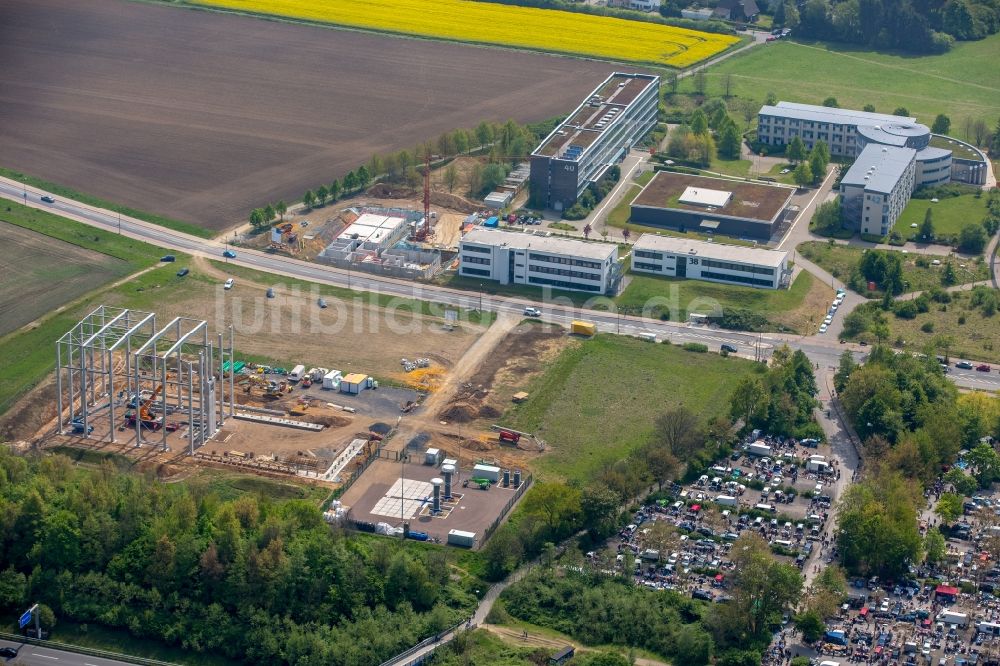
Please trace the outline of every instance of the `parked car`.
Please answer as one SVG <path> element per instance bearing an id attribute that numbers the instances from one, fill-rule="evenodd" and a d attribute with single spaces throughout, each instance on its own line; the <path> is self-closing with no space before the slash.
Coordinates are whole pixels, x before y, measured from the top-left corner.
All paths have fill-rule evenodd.
<path id="1" fill-rule="evenodd" d="M 189 274 L 189 269 L 185 267 L 181 269 L 175 274 L 179 277 L 183 277 Z"/>
<path id="2" fill-rule="evenodd" d="M 266 297 L 270 299 L 271 299 L 275 297 L 275 293 L 273 288 L 268 288 L 266 292 Z"/>
<path id="3" fill-rule="evenodd" d="M 324 298 L 319 298 L 318 301 L 318 306 L 323 309 L 327 308 L 327 303 Z"/>
<path id="4" fill-rule="evenodd" d="M 976 370 L 982 372 L 990 372 L 991 370 L 991 366 L 987 364 L 981 364 L 975 367 Z"/>
<path id="5" fill-rule="evenodd" d="M 47 203 L 52 204 L 56 203 L 55 202 L 54 198 L 48 195 L 42 195 L 40 198 L 41 201 Z"/>
<path id="6" fill-rule="evenodd" d="M 541 312 L 539 308 L 533 307 L 526 307 L 523 312 L 524 316 L 531 317 L 541 317 Z"/>
<path id="7" fill-rule="evenodd" d="M 737 348 L 733 345 L 725 343 L 721 345 L 720 350 L 724 352 L 731 353 L 737 353 Z"/>
<path id="8" fill-rule="evenodd" d="M 708 601 L 714 601 L 714 596 L 710 591 L 701 589 L 696 589 L 692 591 L 691 596 L 694 599 L 698 599 Z"/>
<path id="9" fill-rule="evenodd" d="M 224 289 L 227 290 L 231 290 L 234 285 L 234 278 L 230 278 L 225 281 L 224 285 Z"/>
<path id="10" fill-rule="evenodd" d="M 962 369 L 973 369 L 972 363 L 968 361 L 963 360 L 955 363 L 955 367 Z"/>
<path id="11" fill-rule="evenodd" d="M 165 255 L 159 260 L 162 262 L 174 262 L 176 259 L 174 255 Z"/>

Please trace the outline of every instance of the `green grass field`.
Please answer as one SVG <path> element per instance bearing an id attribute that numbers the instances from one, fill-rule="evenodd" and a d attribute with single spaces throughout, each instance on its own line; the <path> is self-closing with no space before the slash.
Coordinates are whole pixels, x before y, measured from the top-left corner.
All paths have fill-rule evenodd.
<path id="1" fill-rule="evenodd" d="M 903 293 L 920 291 L 942 286 L 941 278 L 944 262 L 951 261 L 955 264 L 958 285 L 989 279 L 988 267 L 981 261 L 965 261 L 958 259 L 950 259 L 946 256 L 909 253 L 904 255 L 903 268 L 903 279 L 907 284 Z M 861 247 L 838 244 L 831 246 L 828 242 L 812 241 L 798 245 L 797 249 L 803 256 L 826 270 L 839 279 L 846 281 L 855 266 L 860 260 L 864 251 Z M 942 262 L 939 266 L 920 266 L 917 261 L 930 263 L 935 260 Z"/>
<path id="2" fill-rule="evenodd" d="M 51 192 L 57 196 L 73 199 L 85 204 L 118 212 L 124 215 L 203 238 L 214 238 L 216 232 L 188 223 L 134 209 L 105 200 L 37 177 L 6 168 L 0 167 L 0 176 Z"/>
<path id="3" fill-rule="evenodd" d="M 730 74 L 733 95 L 762 102 L 769 91 L 775 93 L 779 100 L 817 104 L 832 95 L 842 108 L 861 109 L 867 104 L 874 104 L 878 112 L 889 113 L 901 106 L 929 126 L 939 112 L 951 117 L 951 135 L 967 140 L 963 129 L 965 118 L 984 119 L 992 128 L 1000 114 L 1000 70 L 995 61 L 1000 48 L 1000 33 L 980 41 L 956 43 L 952 51 L 942 55 L 918 56 L 875 52 L 844 44 L 773 42 L 725 60 L 707 71 L 707 92 L 711 95 L 723 94 L 725 77 Z M 680 91 L 693 91 L 693 76 L 682 80 Z"/>
<path id="4" fill-rule="evenodd" d="M 971 223 L 978 223 L 985 217 L 987 210 L 987 197 L 977 198 L 973 195 L 963 195 L 958 197 L 943 198 L 936 203 L 926 199 L 911 199 L 898 219 L 893 230 L 905 239 L 909 239 L 917 234 L 928 209 L 932 210 L 932 217 L 935 234 L 939 236 L 957 236 L 963 227 Z M 916 229 L 910 226 L 916 224 Z"/>
<path id="5" fill-rule="evenodd" d="M 597 470 L 624 457 L 628 452 L 645 443 L 651 434 L 656 416 L 668 406 L 683 403 L 705 419 L 727 412 L 730 393 L 737 380 L 757 368 L 752 362 L 732 357 L 725 358 L 713 353 L 692 353 L 675 346 L 655 344 L 621 336 L 601 335 L 570 347 L 527 389 L 531 396 L 527 401 L 510 409 L 504 418 L 513 428 L 539 434 L 551 448 L 538 461 L 539 470 L 546 476 L 583 481 L 590 479 Z"/>

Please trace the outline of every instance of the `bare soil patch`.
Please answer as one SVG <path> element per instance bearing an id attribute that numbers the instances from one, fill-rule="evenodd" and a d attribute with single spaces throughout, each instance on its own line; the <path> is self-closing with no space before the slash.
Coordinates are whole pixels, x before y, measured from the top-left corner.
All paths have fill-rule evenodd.
<path id="1" fill-rule="evenodd" d="M 4 148 L 3 165 L 113 201 L 219 230 L 245 219 L 250 209 L 269 201 L 298 199 L 305 189 L 327 182 L 366 162 L 373 153 L 385 153 L 436 138 L 443 131 L 511 118 L 526 123 L 564 114 L 615 68 L 607 63 L 283 23 L 118 0 L 6 0 L 0 22 L 0 122 Z"/>

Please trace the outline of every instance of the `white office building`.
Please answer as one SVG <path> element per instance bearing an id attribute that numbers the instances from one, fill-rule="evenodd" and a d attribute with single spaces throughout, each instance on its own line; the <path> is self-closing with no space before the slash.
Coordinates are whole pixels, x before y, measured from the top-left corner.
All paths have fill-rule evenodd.
<path id="1" fill-rule="evenodd" d="M 678 237 L 644 234 L 633 245 L 632 272 L 672 277 L 677 277 L 772 289 L 787 286 L 790 276 L 787 252 L 722 244 Z"/>
<path id="2" fill-rule="evenodd" d="M 536 235 L 528 233 L 493 230 L 478 228 L 465 235 L 459 243 L 460 276 L 493 281 L 503 284 L 520 284 L 564 290 L 584 291 L 596 294 L 616 293 L 620 277 L 617 244 Z"/>
<path id="3" fill-rule="evenodd" d="M 905 207 L 915 187 L 917 151 L 911 148 L 892 147 L 875 144 L 868 144 L 842 179 L 840 187 L 842 215 L 845 223 L 864 234 L 883 236 L 888 234 Z"/>

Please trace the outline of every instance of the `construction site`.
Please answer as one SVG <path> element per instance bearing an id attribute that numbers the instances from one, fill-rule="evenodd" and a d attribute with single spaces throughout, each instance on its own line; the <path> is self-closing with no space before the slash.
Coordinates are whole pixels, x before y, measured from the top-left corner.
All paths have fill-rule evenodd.
<path id="1" fill-rule="evenodd" d="M 228 469 L 329 488 L 340 497 L 327 517 L 363 530 L 399 534 L 466 547 L 479 547 L 531 483 L 530 462 L 545 451 L 546 443 L 535 434 L 517 431 L 503 424 L 505 409 L 528 396 L 522 389 L 566 343 L 566 334 L 503 315 L 449 368 L 428 357 L 400 358 L 400 374 L 406 381 L 384 385 L 366 372 L 307 366 L 274 367 L 241 360 L 234 331 L 211 331 L 209 322 L 186 317 L 158 318 L 156 313 L 101 305 L 80 321 L 55 344 L 57 417 L 34 441 L 43 448 L 71 447 L 116 454 L 181 470 L 193 465 Z"/>

